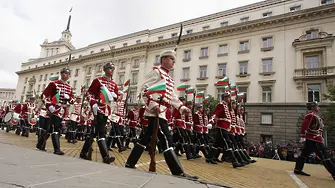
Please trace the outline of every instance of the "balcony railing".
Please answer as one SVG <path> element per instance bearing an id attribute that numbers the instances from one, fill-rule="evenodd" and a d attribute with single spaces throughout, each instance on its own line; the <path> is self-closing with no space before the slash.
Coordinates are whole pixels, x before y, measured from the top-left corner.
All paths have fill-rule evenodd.
<path id="1" fill-rule="evenodd" d="M 335 76 L 335 66 L 331 66 L 327 67 L 314 68 L 306 69 L 295 69 L 295 79 L 303 78 L 316 77 L 328 77 Z"/>

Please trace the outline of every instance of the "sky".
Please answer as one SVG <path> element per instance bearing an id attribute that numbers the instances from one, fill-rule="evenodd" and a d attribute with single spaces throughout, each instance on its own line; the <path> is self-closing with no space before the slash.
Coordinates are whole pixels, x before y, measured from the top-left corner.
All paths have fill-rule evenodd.
<path id="1" fill-rule="evenodd" d="M 93 43 L 117 37 L 146 29 L 152 29 L 222 11 L 262 1 L 260 0 L 165 0 L 68 0 L 0 0 L 0 88 L 16 88 L 18 77 L 15 72 L 20 70 L 21 63 L 27 62 L 29 58 L 35 58 L 39 57 L 40 51 L 40 46 L 46 38 L 50 41 L 58 40 L 61 36 L 61 32 L 65 30 L 70 8 L 73 7 L 71 14 L 72 17 L 70 30 L 72 34 L 72 44 L 78 49 Z"/>

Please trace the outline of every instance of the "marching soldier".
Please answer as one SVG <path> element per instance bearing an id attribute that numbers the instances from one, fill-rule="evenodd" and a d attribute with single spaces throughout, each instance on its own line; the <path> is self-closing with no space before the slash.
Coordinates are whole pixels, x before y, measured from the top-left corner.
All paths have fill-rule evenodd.
<path id="1" fill-rule="evenodd" d="M 139 122 L 139 117 L 138 106 L 139 105 L 135 104 L 133 109 L 129 111 L 127 117 L 128 119 L 129 133 L 126 140 L 126 145 L 124 146 L 128 149 L 132 149 L 129 146 L 131 140 L 135 145 L 136 141 L 136 127 L 138 126 Z"/>
<path id="2" fill-rule="evenodd" d="M 148 120 L 144 115 L 146 108 L 146 106 L 144 105 L 140 108 L 139 113 L 139 121 L 141 122 L 139 122 L 142 128 L 141 134 L 140 135 L 140 139 L 143 138 L 144 135 L 148 128 Z"/>
<path id="3" fill-rule="evenodd" d="M 146 110 L 144 115 L 148 117 L 148 130 L 140 141 L 136 143 L 128 158 L 125 166 L 128 168 L 135 168 L 135 166 L 142 154 L 145 149 L 145 146 L 150 142 L 154 132 L 154 123 L 158 114 L 159 122 L 159 127 L 158 136 L 165 160 L 170 170 L 173 175 L 187 177 L 191 178 L 198 179 L 198 177 L 192 177 L 184 173 L 184 171 L 180 163 L 176 154 L 171 146 L 172 140 L 169 130 L 165 112 L 171 105 L 178 109 L 183 113 L 190 113 L 190 110 L 182 104 L 179 100 L 174 91 L 174 81 L 168 74 L 169 70 L 173 68 L 175 61 L 176 56 L 175 51 L 169 50 L 163 51 L 160 55 L 161 67 L 155 67 L 145 76 L 145 80 L 143 85 L 141 88 L 141 94 L 146 105 Z M 147 88 L 163 80 L 166 82 L 166 93 L 164 97 L 161 104 L 160 103 L 159 95 L 146 96 Z"/>
<path id="4" fill-rule="evenodd" d="M 303 169 L 305 161 L 309 156 L 314 151 L 318 157 L 319 156 L 323 162 L 323 164 L 327 170 L 332 176 L 335 181 L 335 168 L 332 162 L 329 157 L 324 145 L 323 130 L 324 126 L 323 121 L 318 114 L 320 110 L 317 102 L 310 102 L 305 105 L 309 111 L 306 115 L 302 123 L 302 126 L 300 132 L 303 140 L 305 140 L 304 147 L 300 155 L 296 161 L 295 170 L 294 168 L 294 173 L 299 175 L 310 176 L 310 174 L 304 172 Z"/>
<path id="5" fill-rule="evenodd" d="M 205 145 L 205 143 L 203 135 L 204 122 L 203 111 L 203 106 L 201 105 L 200 104 L 197 108 L 197 110 L 193 116 L 193 120 L 194 126 L 193 130 L 194 130 L 195 152 L 194 158 L 200 158 L 199 151 L 201 150 L 205 157 L 209 156 L 208 155 Z"/>
<path id="6" fill-rule="evenodd" d="M 38 149 L 42 151 L 46 151 L 45 146 L 46 146 L 46 142 L 47 140 L 50 136 L 49 131 L 50 133 L 50 117 L 48 112 L 45 106 L 41 100 L 37 107 L 36 112 L 38 114 L 39 120 L 38 122 L 39 126 L 38 141 L 36 147 Z"/>
<path id="7" fill-rule="evenodd" d="M 81 107 L 81 98 L 79 97 L 77 97 L 76 100 L 72 106 L 71 105 L 70 112 L 70 121 L 67 132 L 68 132 L 68 141 L 66 142 L 72 143 L 74 143 L 73 144 L 77 142 L 76 137 L 77 127 L 78 129 L 78 124 L 80 121 L 81 113 L 80 115 Z"/>
<path id="8" fill-rule="evenodd" d="M 112 62 L 106 62 L 103 67 L 105 75 L 94 79 L 91 84 L 87 92 L 87 98 L 89 102 L 93 112 L 94 118 L 94 135 L 90 135 L 86 138 L 85 142 L 81 151 L 80 157 L 89 161 L 90 157 L 88 155 L 89 150 L 93 142 L 93 137 L 97 137 L 99 149 L 104 163 L 109 164 L 116 159 L 113 157 L 109 156 L 108 150 L 105 138 L 106 137 L 105 130 L 105 125 L 106 127 L 108 117 L 112 110 L 111 106 L 109 106 L 112 102 L 117 100 L 118 96 L 118 89 L 117 85 L 112 78 L 115 67 Z"/>
<path id="9" fill-rule="evenodd" d="M 36 121 L 33 120 L 35 116 L 35 112 L 34 111 L 36 107 L 35 103 L 34 105 L 35 97 L 36 96 L 31 96 L 29 101 L 28 99 L 24 105 L 23 103 L 22 110 L 22 116 L 24 123 L 24 124 L 22 128 L 22 136 L 24 136 L 29 137 L 29 133 L 31 128 L 33 127 L 30 127 L 36 124 Z"/>
<path id="10" fill-rule="evenodd" d="M 216 119 L 217 117 L 216 132 L 216 137 L 215 142 L 213 146 L 210 150 L 208 157 L 206 160 L 206 162 L 214 164 L 218 164 L 214 161 L 214 158 L 218 155 L 216 155 L 218 147 L 220 147 L 225 149 L 227 150 L 223 153 L 229 158 L 229 161 L 231 161 L 234 168 L 244 166 L 238 162 L 234 154 L 232 142 L 229 137 L 229 133 L 231 128 L 231 122 L 232 122 L 230 113 L 229 108 L 228 106 L 231 100 L 231 96 L 229 92 L 225 92 L 222 96 L 222 102 L 218 104 L 215 108 L 214 113 Z"/>
<path id="11" fill-rule="evenodd" d="M 68 115 L 67 108 L 67 104 L 73 104 L 75 100 L 74 97 L 72 87 L 66 82 L 70 77 L 70 69 L 66 68 L 62 68 L 60 72 L 61 76 L 60 80 L 51 81 L 48 85 L 44 90 L 41 96 L 41 100 L 44 104 L 50 114 L 50 127 L 46 127 L 45 130 L 49 130 L 49 128 L 53 128 L 51 133 L 52 141 L 54 149 L 54 154 L 60 155 L 64 155 L 64 152 L 60 150 L 60 137 L 62 125 L 63 118 L 64 118 Z"/>

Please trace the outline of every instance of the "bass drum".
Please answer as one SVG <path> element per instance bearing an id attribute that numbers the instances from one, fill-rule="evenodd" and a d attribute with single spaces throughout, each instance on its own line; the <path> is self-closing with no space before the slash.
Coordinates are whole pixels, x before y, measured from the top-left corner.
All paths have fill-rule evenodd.
<path id="1" fill-rule="evenodd" d="M 13 111 L 10 111 L 4 116 L 3 121 L 4 123 L 8 123 L 13 117 Z"/>

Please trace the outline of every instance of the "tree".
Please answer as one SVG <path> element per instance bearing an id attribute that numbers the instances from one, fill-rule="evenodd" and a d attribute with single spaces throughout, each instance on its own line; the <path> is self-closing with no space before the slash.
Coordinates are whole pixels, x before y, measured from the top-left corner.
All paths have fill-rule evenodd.
<path id="1" fill-rule="evenodd" d="M 335 142 L 334 138 L 335 134 L 335 96 L 335 86 L 333 86 L 328 88 L 328 94 L 323 94 L 323 97 L 326 99 L 330 100 L 331 102 L 326 108 L 323 114 L 324 122 L 325 126 L 327 127 L 328 133 L 328 146 L 335 146 Z"/>
<path id="2" fill-rule="evenodd" d="M 210 114 L 211 114 L 213 113 L 216 106 L 220 101 L 216 99 L 210 95 L 208 95 L 209 97 L 209 102 L 205 103 L 204 106 L 205 108 L 209 108 L 210 110 Z"/>

